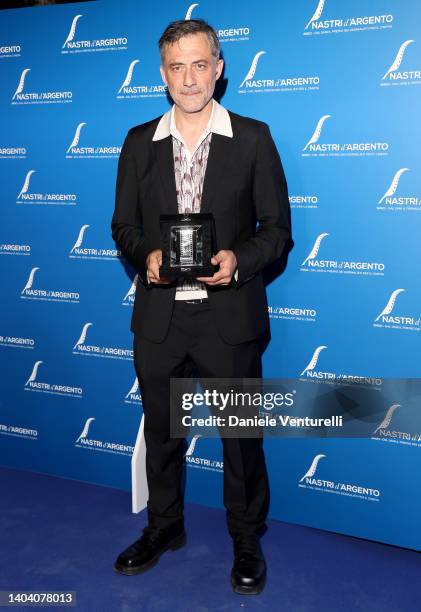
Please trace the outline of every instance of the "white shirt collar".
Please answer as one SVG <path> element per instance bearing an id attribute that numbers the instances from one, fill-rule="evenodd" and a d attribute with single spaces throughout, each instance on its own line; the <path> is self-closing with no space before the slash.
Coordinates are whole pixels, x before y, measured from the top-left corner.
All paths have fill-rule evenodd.
<path id="1" fill-rule="evenodd" d="M 233 134 L 230 117 L 228 111 L 221 105 L 213 99 L 211 116 L 203 134 L 211 132 L 232 138 Z M 180 135 L 175 124 L 175 106 L 173 105 L 161 118 L 158 124 L 152 139 L 154 141 L 160 140 L 172 135 L 180 139 Z"/>

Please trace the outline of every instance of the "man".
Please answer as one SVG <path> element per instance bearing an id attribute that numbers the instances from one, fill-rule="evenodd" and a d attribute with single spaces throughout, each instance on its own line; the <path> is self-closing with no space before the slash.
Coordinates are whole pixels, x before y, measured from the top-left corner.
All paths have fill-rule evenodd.
<path id="1" fill-rule="evenodd" d="M 120 155 L 116 196 L 116 207 L 112 222 L 113 237 L 139 274 L 131 328 L 134 333 L 135 366 L 139 381 L 145 417 L 146 467 L 149 491 L 148 524 L 140 538 L 119 555 L 114 569 L 128 575 L 141 572 L 155 564 L 163 552 L 181 547 L 185 542 L 182 489 L 184 441 L 170 437 L 169 390 L 171 377 L 189 377 L 194 367 L 202 378 L 261 377 L 261 369 L 258 339 L 268 328 L 267 304 L 261 269 L 280 256 L 289 237 L 289 216 L 286 184 L 280 160 L 266 124 L 229 112 L 213 99 L 215 84 L 223 69 L 218 38 L 214 30 L 202 20 L 184 20 L 171 23 L 160 38 L 161 74 L 175 105 L 163 116 L 129 130 Z M 235 592 L 257 594 L 263 589 L 266 576 L 266 566 L 259 540 L 268 511 L 269 494 L 262 439 L 223 439 L 224 473 L 224 504 L 226 508 L 228 528 L 234 542 L 234 559 L 231 580 Z M 159 219 L 161 214 L 212 212 L 215 222 L 217 250 L 211 263 L 219 268 L 213 276 L 174 282 L 160 277 L 159 269 L 162 262 Z"/>

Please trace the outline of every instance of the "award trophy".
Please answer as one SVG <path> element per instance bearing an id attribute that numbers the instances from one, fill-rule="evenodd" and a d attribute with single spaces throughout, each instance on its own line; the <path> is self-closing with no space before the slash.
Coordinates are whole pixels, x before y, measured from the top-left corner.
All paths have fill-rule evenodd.
<path id="1" fill-rule="evenodd" d="M 160 215 L 162 258 L 162 264 L 160 268 L 160 276 L 172 279 L 183 277 L 188 278 L 203 276 L 212 276 L 218 267 L 211 265 L 211 259 L 216 250 L 215 232 L 213 215 L 209 213 L 187 213 L 189 214 Z"/>

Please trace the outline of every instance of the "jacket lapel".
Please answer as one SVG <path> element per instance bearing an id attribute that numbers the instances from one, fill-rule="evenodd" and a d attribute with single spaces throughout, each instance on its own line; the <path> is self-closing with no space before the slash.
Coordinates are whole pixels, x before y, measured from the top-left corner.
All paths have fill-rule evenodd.
<path id="1" fill-rule="evenodd" d="M 172 141 L 172 137 L 168 135 L 168 137 L 154 142 L 157 164 L 163 190 L 163 200 L 162 213 L 177 214 L 178 210 L 175 177 Z"/>
<path id="2" fill-rule="evenodd" d="M 234 138 L 231 138 L 214 133 L 212 135 L 204 181 L 201 204 L 201 213 L 210 212 L 215 199 L 221 186 L 221 177 L 225 174 L 232 163 L 233 145 Z"/>

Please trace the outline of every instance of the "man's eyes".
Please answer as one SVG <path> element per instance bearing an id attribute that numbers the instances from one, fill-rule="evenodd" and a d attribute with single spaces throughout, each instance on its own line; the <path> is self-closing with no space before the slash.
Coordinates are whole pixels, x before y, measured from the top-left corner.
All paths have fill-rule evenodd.
<path id="1" fill-rule="evenodd" d="M 206 63 L 197 63 L 199 64 L 194 64 L 194 67 L 200 71 L 202 71 L 206 69 L 207 65 Z M 181 72 L 184 68 L 184 66 L 182 65 L 175 65 L 171 67 L 172 72 Z"/>

